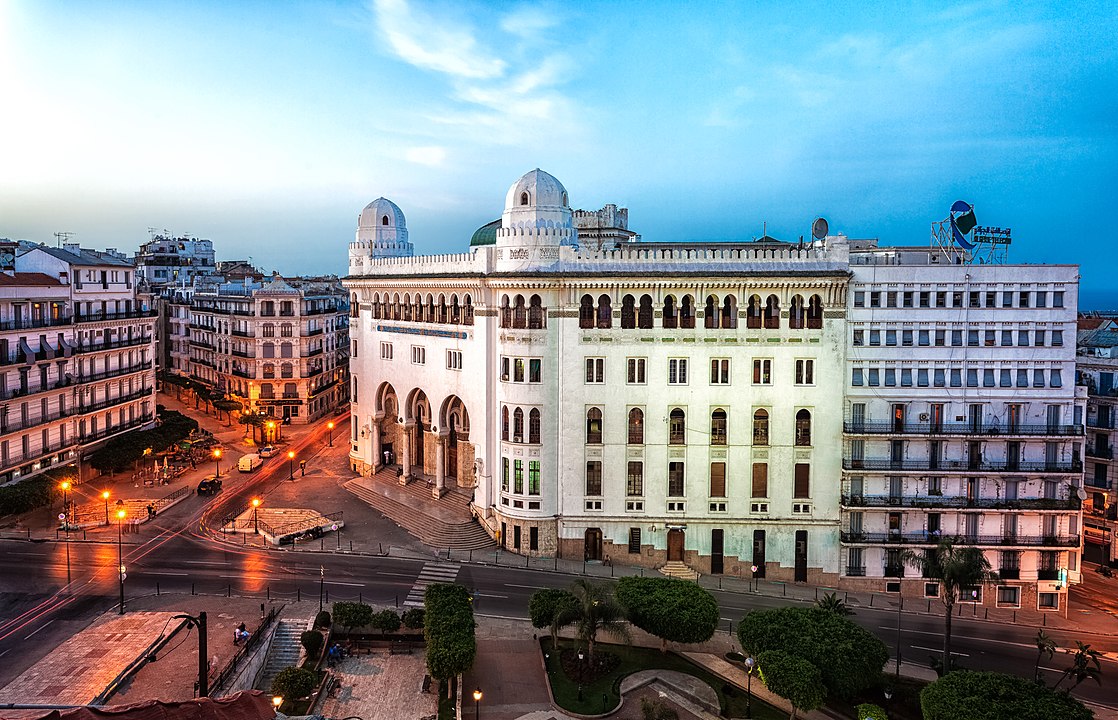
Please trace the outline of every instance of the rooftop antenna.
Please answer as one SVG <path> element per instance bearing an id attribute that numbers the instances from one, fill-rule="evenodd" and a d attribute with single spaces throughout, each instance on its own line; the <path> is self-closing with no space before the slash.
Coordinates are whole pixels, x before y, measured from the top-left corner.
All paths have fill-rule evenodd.
<path id="1" fill-rule="evenodd" d="M 56 239 L 56 247 L 60 247 L 70 239 L 75 233 L 69 232 L 57 232 L 53 234 Z"/>
<path id="2" fill-rule="evenodd" d="M 149 226 L 147 229 L 149 233 L 149 238 L 150 240 L 154 240 L 157 232 L 157 228 Z"/>

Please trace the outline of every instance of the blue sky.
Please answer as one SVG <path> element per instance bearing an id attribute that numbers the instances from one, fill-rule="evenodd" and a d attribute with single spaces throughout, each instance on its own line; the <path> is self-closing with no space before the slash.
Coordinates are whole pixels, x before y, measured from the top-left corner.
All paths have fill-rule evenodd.
<path id="1" fill-rule="evenodd" d="M 262 267 L 288 273 L 346 271 L 345 253 L 361 207 L 382 194 L 402 206 L 418 253 L 461 251 L 476 227 L 499 216 L 507 187 L 524 171 L 540 166 L 564 181 L 574 206 L 590 209 L 612 202 L 630 208 L 630 226 L 650 241 L 750 239 L 763 231 L 788 240 L 807 233 L 816 214 L 852 237 L 879 237 L 885 244 L 922 244 L 956 198 L 974 202 L 979 223 L 1013 227 L 1012 261 L 1082 263 L 1084 305 L 1118 307 L 1118 292 L 1108 235 L 1118 195 L 1118 3 L 915 3 L 501 3 L 380 1 L 369 3 L 67 2 L 0 0 L 0 236 L 54 242 L 53 233 L 67 230 L 86 246 L 135 250 L 151 226 L 213 239 L 220 259 L 251 256 Z"/>

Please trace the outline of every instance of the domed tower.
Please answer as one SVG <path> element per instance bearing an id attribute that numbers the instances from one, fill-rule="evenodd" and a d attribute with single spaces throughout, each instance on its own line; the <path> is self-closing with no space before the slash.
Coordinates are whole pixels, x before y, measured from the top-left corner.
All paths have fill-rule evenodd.
<path id="1" fill-rule="evenodd" d="M 404 216 L 399 207 L 391 201 L 381 197 L 368 204 L 360 213 L 355 240 L 349 245 L 350 275 L 357 275 L 365 273 L 369 260 L 397 257 L 411 257 L 414 253 L 413 245 L 408 241 L 408 233 Z"/>
<path id="2" fill-rule="evenodd" d="M 572 223 L 572 216 L 566 189 L 554 176 L 537 168 L 522 176 L 508 191 L 500 228 L 496 232 L 496 246 L 555 246 L 574 243 L 578 237 Z"/>

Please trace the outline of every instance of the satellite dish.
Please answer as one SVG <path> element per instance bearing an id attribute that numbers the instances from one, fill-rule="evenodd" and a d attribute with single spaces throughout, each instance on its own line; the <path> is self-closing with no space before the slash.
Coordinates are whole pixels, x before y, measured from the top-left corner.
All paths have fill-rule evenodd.
<path id="1" fill-rule="evenodd" d="M 822 240 L 827 236 L 829 229 L 828 223 L 825 218 L 819 217 L 813 222 L 812 229 L 812 236 L 817 240 Z"/>
<path id="2" fill-rule="evenodd" d="M 1082 501 L 1086 500 L 1087 494 L 1084 488 L 1080 487 L 1076 489 L 1078 500 Z"/>

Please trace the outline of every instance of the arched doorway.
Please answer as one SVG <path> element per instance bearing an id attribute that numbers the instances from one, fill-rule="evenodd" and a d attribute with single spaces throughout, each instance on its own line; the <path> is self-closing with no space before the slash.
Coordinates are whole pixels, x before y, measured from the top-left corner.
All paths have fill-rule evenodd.
<path id="1" fill-rule="evenodd" d="M 603 536 L 602 531 L 598 528 L 590 528 L 585 531 L 584 542 L 584 560 L 589 561 L 602 559 L 602 548 Z"/>
<path id="2" fill-rule="evenodd" d="M 453 479 L 457 482 L 459 474 L 459 442 L 468 442 L 470 429 L 469 415 L 461 399 L 454 394 L 446 398 L 441 406 L 438 426 L 446 430 L 446 443 L 443 472 L 445 477 Z M 470 462 L 470 458 L 466 457 L 466 463 Z"/>
<path id="3" fill-rule="evenodd" d="M 681 529 L 669 529 L 667 539 L 667 562 L 682 562 L 684 559 L 684 531 Z"/>
<path id="4" fill-rule="evenodd" d="M 425 466 L 425 435 L 430 428 L 432 416 L 429 402 L 424 392 L 417 388 L 409 393 L 406 409 L 405 420 L 411 427 L 408 431 L 409 473 L 416 473 L 425 475 L 429 472 Z"/>
<path id="5" fill-rule="evenodd" d="M 418 472 L 424 472 L 424 440 L 426 428 L 426 419 L 425 407 L 422 405 L 418 405 L 415 409 L 415 431 L 414 435 L 415 461 L 415 467 Z"/>

